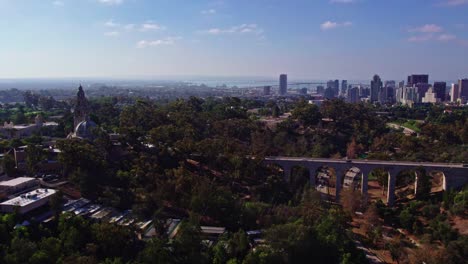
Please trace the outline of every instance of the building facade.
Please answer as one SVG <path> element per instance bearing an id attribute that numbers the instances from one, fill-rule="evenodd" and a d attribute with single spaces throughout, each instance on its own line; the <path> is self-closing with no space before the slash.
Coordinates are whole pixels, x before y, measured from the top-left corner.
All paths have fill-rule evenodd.
<path id="1" fill-rule="evenodd" d="M 436 94 L 437 98 L 441 99 L 439 100 L 441 101 L 445 101 L 446 99 L 446 93 L 447 83 L 445 82 L 434 82 L 433 89 L 433 90 Z"/>
<path id="2" fill-rule="evenodd" d="M 468 79 L 460 79 L 458 82 L 459 96 L 463 101 L 464 102 L 468 101 Z"/>
<path id="3" fill-rule="evenodd" d="M 370 101 L 373 103 L 379 101 L 379 94 L 381 91 L 383 87 L 383 84 L 381 79 L 379 75 L 374 75 L 374 76 L 371 82 L 371 96 Z"/>
<path id="4" fill-rule="evenodd" d="M 287 75 L 285 74 L 281 74 L 280 77 L 280 81 L 279 79 L 280 84 L 279 89 L 279 94 L 282 95 L 286 95 L 287 93 L 287 84 L 288 86 Z"/>
<path id="5" fill-rule="evenodd" d="M 407 86 L 411 87 L 412 86 L 417 85 L 415 84 L 421 83 L 428 84 L 429 82 L 429 75 L 425 74 L 415 74 L 408 76 Z"/>

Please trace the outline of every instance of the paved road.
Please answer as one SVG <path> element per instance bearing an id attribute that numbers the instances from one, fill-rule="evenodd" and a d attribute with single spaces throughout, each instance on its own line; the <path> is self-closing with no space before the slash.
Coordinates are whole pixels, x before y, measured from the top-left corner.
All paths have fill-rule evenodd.
<path id="1" fill-rule="evenodd" d="M 416 134 L 418 133 L 414 130 L 404 126 L 393 123 L 388 123 L 387 125 L 392 128 L 397 129 L 403 129 L 403 133 L 407 135 L 412 134 Z"/>
<path id="2" fill-rule="evenodd" d="M 299 161 L 309 162 L 343 164 L 369 165 L 373 165 L 386 166 L 384 165 L 393 166 L 411 166 L 416 167 L 420 166 L 429 167 L 454 168 L 464 168 L 468 170 L 468 166 L 460 163 L 442 163 L 420 162 L 394 161 L 365 160 L 354 160 L 334 159 L 316 158 L 294 157 L 284 157 L 278 156 L 276 157 L 266 157 L 264 161 L 288 161 L 301 162 Z"/>
<path id="3" fill-rule="evenodd" d="M 374 264 L 381 264 L 386 263 L 380 259 L 368 248 L 367 248 L 364 246 L 362 244 L 359 240 L 354 240 L 354 244 L 355 243 L 357 248 L 361 250 L 365 253 L 366 257 L 369 261 L 369 263 Z"/>

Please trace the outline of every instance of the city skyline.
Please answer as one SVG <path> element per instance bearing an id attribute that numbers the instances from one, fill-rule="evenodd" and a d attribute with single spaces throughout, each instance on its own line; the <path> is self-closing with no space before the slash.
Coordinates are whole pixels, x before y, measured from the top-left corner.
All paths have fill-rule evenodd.
<path id="1" fill-rule="evenodd" d="M 423 1 L 403 1 L 335 0 L 307 1 L 299 0 L 294 2 L 268 1 L 172 1 L 121 0 L 51 1 L 0 0 L 0 29 L 6 36 L 0 45 L 0 79 L 17 78 L 147 78 L 189 76 L 264 76 L 275 78 L 281 73 L 287 73 L 290 79 L 327 79 L 368 80 L 376 73 L 384 80 L 401 80 L 411 73 L 426 73 L 431 76 L 430 82 L 455 80 L 467 77 L 468 61 L 460 59 L 468 56 L 468 23 L 464 16 L 468 8 L 468 1 L 439 0 Z"/>

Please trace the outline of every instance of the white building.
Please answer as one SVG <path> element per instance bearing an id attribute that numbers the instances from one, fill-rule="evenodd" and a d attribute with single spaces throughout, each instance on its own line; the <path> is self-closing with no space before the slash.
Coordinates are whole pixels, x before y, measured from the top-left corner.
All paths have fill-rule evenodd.
<path id="1" fill-rule="evenodd" d="M 7 138 L 22 138 L 31 136 L 34 132 L 38 132 L 43 128 L 50 128 L 52 129 L 58 126 L 58 122 L 44 122 L 42 116 L 37 115 L 35 119 L 35 124 L 22 124 L 16 125 L 12 122 L 4 122 L 4 126 L 0 126 L 0 134 Z"/>
<path id="2" fill-rule="evenodd" d="M 460 95 L 459 86 L 458 84 L 452 84 L 450 92 L 451 100 L 451 102 L 457 102 L 459 98 Z"/>
<path id="3" fill-rule="evenodd" d="M 25 177 L 19 177 L 6 181 L 0 182 L 0 195 L 3 196 L 7 196 L 13 194 L 33 188 L 38 186 L 38 182 L 35 178 Z"/>
<path id="4" fill-rule="evenodd" d="M 17 209 L 19 214 L 24 214 L 47 204 L 52 196 L 57 192 L 52 189 L 38 189 L 33 191 L 32 191 L 4 202 L 0 204 L 0 211 L 6 213 L 12 213 Z"/>
<path id="5" fill-rule="evenodd" d="M 440 100 L 441 99 L 437 98 L 437 94 L 434 92 L 432 87 L 430 87 L 426 93 L 422 100 L 423 103 L 430 103 L 435 104 L 440 102 Z"/>

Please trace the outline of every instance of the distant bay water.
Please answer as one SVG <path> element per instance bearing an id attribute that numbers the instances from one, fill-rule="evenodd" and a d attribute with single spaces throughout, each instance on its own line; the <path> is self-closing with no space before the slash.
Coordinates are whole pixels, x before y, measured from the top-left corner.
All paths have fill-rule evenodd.
<path id="1" fill-rule="evenodd" d="M 116 78 L 67 78 L 61 79 L 57 78 L 53 79 L 48 79 L 44 78 L 38 79 L 0 79 L 0 90 L 15 88 L 20 89 L 29 89 L 33 90 L 40 89 L 75 89 L 79 84 L 90 87 L 95 87 L 105 85 L 109 86 L 132 87 L 146 87 L 156 85 L 160 85 L 165 86 L 174 83 L 181 83 L 197 85 L 204 85 L 208 87 L 219 87 L 230 88 L 234 87 L 243 88 L 270 86 L 274 87 L 279 86 L 279 78 L 263 77 L 184 77 L 170 76 L 172 77 L 148 78 L 124 78 L 120 79 Z M 320 85 L 325 85 L 330 80 L 324 79 L 296 79 L 289 77 L 288 82 L 289 88 L 315 88 Z M 348 80 L 348 85 L 357 85 L 370 86 L 370 79 L 368 80 Z M 455 81 L 446 81 L 448 87 Z"/>

